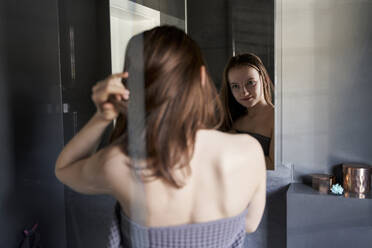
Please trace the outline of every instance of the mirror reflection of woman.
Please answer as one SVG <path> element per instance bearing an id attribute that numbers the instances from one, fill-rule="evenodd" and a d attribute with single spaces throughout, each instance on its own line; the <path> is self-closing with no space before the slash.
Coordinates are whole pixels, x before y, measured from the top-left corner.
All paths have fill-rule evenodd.
<path id="1" fill-rule="evenodd" d="M 127 87 L 121 83 L 122 78 L 130 80 L 132 75 L 125 73 L 113 75 L 98 83 L 93 89 L 92 98 L 97 108 L 97 112 L 75 137 L 67 144 L 58 157 L 55 171 L 58 179 L 76 191 L 87 194 L 109 194 L 116 198 L 118 202 L 116 209 L 117 224 L 113 225 L 109 247 L 132 247 L 130 243 L 135 242 L 133 247 L 220 247 L 243 247 L 245 233 L 255 232 L 263 213 L 266 196 L 266 176 L 264 156 L 259 144 L 255 139 L 246 135 L 237 135 L 216 131 L 223 119 L 221 115 L 216 115 L 215 110 L 222 108 L 216 89 L 208 74 L 200 49 L 182 30 L 168 26 L 162 26 L 143 32 L 144 48 L 144 66 L 146 114 L 146 143 L 147 155 L 139 162 L 144 162 L 146 166 L 136 171 L 133 167 L 132 159 L 128 153 L 125 104 L 136 96 L 135 92 L 129 93 Z M 117 120 L 110 145 L 96 152 L 95 150 L 105 129 L 115 118 Z M 135 170 L 144 181 L 140 184 L 134 172 Z M 133 213 L 140 210 L 146 214 L 138 217 Z M 150 237 L 147 241 L 140 237 Z M 150 242 L 149 246 L 144 242 Z"/>
<path id="2" fill-rule="evenodd" d="M 225 68 L 223 76 L 223 81 L 221 89 L 221 97 L 225 113 L 225 122 L 223 128 L 225 131 L 239 133 L 246 133 L 256 138 L 260 143 L 264 152 L 267 170 L 274 170 L 274 106 L 272 100 L 272 93 L 274 88 L 266 69 L 259 57 L 253 54 L 246 53 L 231 57 Z"/>

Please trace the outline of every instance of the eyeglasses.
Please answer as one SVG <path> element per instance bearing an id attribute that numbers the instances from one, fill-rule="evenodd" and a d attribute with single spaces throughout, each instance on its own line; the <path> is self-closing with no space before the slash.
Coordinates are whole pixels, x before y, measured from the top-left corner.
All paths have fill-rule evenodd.
<path id="1" fill-rule="evenodd" d="M 257 82 L 252 80 L 248 80 L 250 81 L 245 82 L 243 85 L 239 83 L 231 83 L 230 86 L 232 91 L 239 91 L 243 89 L 243 87 L 247 90 L 252 89 L 256 86 Z"/>

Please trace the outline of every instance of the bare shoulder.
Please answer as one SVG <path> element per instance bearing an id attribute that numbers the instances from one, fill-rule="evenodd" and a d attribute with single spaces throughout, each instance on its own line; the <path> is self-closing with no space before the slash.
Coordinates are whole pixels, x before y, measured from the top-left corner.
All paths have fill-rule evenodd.
<path id="1" fill-rule="evenodd" d="M 225 193 L 222 193 L 224 201 L 228 202 L 227 208 L 235 210 L 231 211 L 237 213 L 246 207 L 254 195 L 259 185 L 265 182 L 266 172 L 265 158 L 260 144 L 256 139 L 247 134 L 232 134 L 215 131 L 210 134 L 216 137 L 209 139 L 213 150 L 214 155 L 218 162 L 213 164 L 213 171 L 217 172 L 216 177 L 218 181 L 219 191 Z"/>
<path id="2" fill-rule="evenodd" d="M 261 146 L 257 140 L 251 136 L 246 134 L 236 134 L 232 137 L 228 137 L 230 145 L 229 147 L 223 155 L 223 163 L 220 165 L 227 181 L 235 186 L 230 186 L 233 192 L 240 192 L 242 200 L 247 200 L 244 205 L 252 199 L 259 185 L 265 182 L 266 172 L 265 157 Z"/>
<path id="3" fill-rule="evenodd" d="M 270 106 L 269 107 L 267 123 L 271 124 L 270 125 L 271 132 L 272 136 L 274 132 L 275 118 L 275 111 L 274 107 Z"/>
<path id="4" fill-rule="evenodd" d="M 249 170 L 255 170 L 259 168 L 263 162 L 264 165 L 264 158 L 263 151 L 261 146 L 257 140 L 251 136 L 247 134 L 233 134 L 226 138 L 226 143 L 229 145 L 224 154 L 224 161 L 232 161 L 238 167 L 242 169 Z M 228 166 L 233 166 L 227 162 Z"/>
<path id="5" fill-rule="evenodd" d="M 267 119 L 270 123 L 274 124 L 274 118 L 275 112 L 275 108 L 271 106 L 266 107 L 268 108 L 267 113 Z"/>
<path id="6" fill-rule="evenodd" d="M 233 169 L 239 169 L 247 171 L 260 170 L 265 167 L 264 157 L 261 145 L 259 143 L 256 139 L 247 134 L 243 134 L 227 133 L 214 130 L 209 134 L 214 138 L 209 138 L 209 142 L 221 162 L 219 163 L 221 167 L 228 170 Z"/>
<path id="7" fill-rule="evenodd" d="M 217 131 L 215 131 L 221 140 L 225 144 L 224 147 L 227 152 L 238 153 L 244 151 L 245 154 L 256 153 L 258 149 L 260 151 L 261 147 L 256 139 L 251 136 L 247 134 L 237 133 L 228 133 Z"/>
<path id="8" fill-rule="evenodd" d="M 123 175 L 123 173 L 125 173 L 129 172 L 129 166 L 128 168 L 129 161 L 130 161 L 128 157 L 122 150 L 119 145 L 111 145 L 107 147 L 106 147 L 98 152 L 99 159 L 103 168 L 102 169 L 105 175 L 111 178 L 111 177 L 115 177 L 115 175 Z"/>

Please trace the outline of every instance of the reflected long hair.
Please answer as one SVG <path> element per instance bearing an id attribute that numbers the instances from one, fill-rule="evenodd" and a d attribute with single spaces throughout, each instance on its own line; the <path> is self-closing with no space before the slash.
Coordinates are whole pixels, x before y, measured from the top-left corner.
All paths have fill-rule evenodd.
<path id="1" fill-rule="evenodd" d="M 223 110 L 217 91 L 207 71 L 205 84 L 201 84 L 201 67 L 206 65 L 200 49 L 196 43 L 180 29 L 170 26 L 160 26 L 144 32 L 143 36 L 144 44 L 145 102 L 146 113 L 145 117 L 146 135 L 146 170 L 151 172 L 148 178 L 159 178 L 178 188 L 183 187 L 183 183 L 175 177 L 174 169 L 186 168 L 187 174 L 192 173 L 189 164 L 193 154 L 197 129 L 216 129 L 220 127 L 223 121 Z M 126 113 L 120 113 L 117 119 L 116 124 L 111 136 L 111 143 L 119 140 L 124 153 L 128 154 Z"/>
<path id="2" fill-rule="evenodd" d="M 273 84 L 265 67 L 263 63 L 259 57 L 254 54 L 250 53 L 244 53 L 231 57 L 227 63 L 224 70 L 223 74 L 222 87 L 221 85 L 220 95 L 223 107 L 224 115 L 224 121 L 221 130 L 226 131 L 230 131 L 232 128 L 234 122 L 240 117 L 247 113 L 247 108 L 243 106 L 235 100 L 231 90 L 230 84 L 228 80 L 228 74 L 231 69 L 242 66 L 249 66 L 257 70 L 260 75 L 261 80 L 263 84 L 264 96 L 265 100 L 269 105 L 273 106 L 272 96 L 274 88 Z"/>

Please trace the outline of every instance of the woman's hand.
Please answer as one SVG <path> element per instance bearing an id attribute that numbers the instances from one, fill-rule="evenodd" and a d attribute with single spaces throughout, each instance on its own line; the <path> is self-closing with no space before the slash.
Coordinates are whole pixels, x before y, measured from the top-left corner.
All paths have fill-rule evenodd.
<path id="1" fill-rule="evenodd" d="M 115 74 L 108 77 L 104 80 L 97 83 L 92 89 L 92 99 L 97 109 L 96 115 L 100 118 L 105 121 L 110 122 L 116 118 L 120 112 L 125 112 L 127 104 L 126 102 L 129 98 L 129 92 L 124 86 L 121 82 L 122 78 L 128 78 L 128 72 L 121 73 Z"/>

